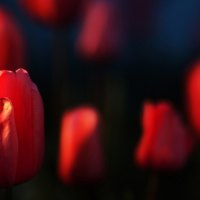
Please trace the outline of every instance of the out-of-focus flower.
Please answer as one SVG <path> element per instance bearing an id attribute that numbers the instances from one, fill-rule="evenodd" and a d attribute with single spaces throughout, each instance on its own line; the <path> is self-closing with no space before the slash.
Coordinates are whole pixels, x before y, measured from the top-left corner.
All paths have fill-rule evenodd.
<path id="1" fill-rule="evenodd" d="M 63 117 L 62 122 L 60 142 L 60 149 L 59 156 L 58 171 L 60 179 L 65 183 L 69 184 L 92 183 L 99 181 L 103 178 L 104 174 L 104 161 L 101 143 L 100 141 L 99 122 L 99 117 L 97 111 L 92 108 L 88 107 L 81 107 L 66 113 Z"/>
<path id="2" fill-rule="evenodd" d="M 186 103 L 189 116 L 189 119 L 195 131 L 200 135 L 200 61 L 198 61 L 194 66 L 191 71 L 187 74 L 186 87 L 186 93 L 187 91 L 186 98 Z"/>
<path id="3" fill-rule="evenodd" d="M 144 107 L 143 120 L 143 135 L 139 145 L 136 150 L 136 160 L 139 165 L 143 167 L 151 167 L 155 169 L 169 169 L 173 170 L 178 169 L 184 166 L 192 149 L 193 145 L 193 141 L 181 121 L 180 117 L 168 103 L 161 103 L 157 105 L 153 105 L 147 102 Z"/>
<path id="4" fill-rule="evenodd" d="M 27 72 L 23 69 L 19 69 L 15 72 L 4 70 L 0 71 L 0 186 L 5 187 L 21 183 L 30 179 L 35 175 L 36 175 L 42 163 L 44 151 L 44 136 L 43 103 L 36 85 L 31 80 Z"/>
<path id="5" fill-rule="evenodd" d="M 61 27 L 67 24 L 68 23 L 77 15 L 84 4 L 85 1 L 79 0 L 18 0 L 21 4 L 26 10 L 30 16 L 42 23 L 48 25 L 55 27 Z"/>
<path id="6" fill-rule="evenodd" d="M 87 59 L 92 60 L 100 60 L 109 59 L 119 54 L 123 45 L 122 38 L 122 21 L 120 17 L 116 7 L 114 3 L 112 3 L 105 1 L 94 1 L 89 4 L 83 23 L 77 42 L 77 50 L 80 55 Z"/>
<path id="7" fill-rule="evenodd" d="M 12 15 L 5 10 L 6 9 L 1 8 L 0 11 L 0 70 L 6 69 L 7 70 L 15 70 L 21 67 L 25 64 L 25 55 L 24 48 L 25 50 L 23 36 Z"/>

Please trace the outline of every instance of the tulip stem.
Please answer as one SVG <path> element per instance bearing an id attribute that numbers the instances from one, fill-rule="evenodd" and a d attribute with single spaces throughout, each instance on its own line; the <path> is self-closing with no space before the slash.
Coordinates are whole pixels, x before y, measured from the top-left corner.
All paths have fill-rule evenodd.
<path id="1" fill-rule="evenodd" d="M 147 189 L 147 198 L 145 199 L 150 200 L 156 200 L 157 198 L 158 185 L 158 181 L 159 181 L 157 173 L 154 173 L 152 172 L 149 177 Z"/>
<path id="2" fill-rule="evenodd" d="M 12 200 L 13 198 L 12 192 L 12 188 L 8 188 L 6 189 L 5 190 L 5 200 Z"/>

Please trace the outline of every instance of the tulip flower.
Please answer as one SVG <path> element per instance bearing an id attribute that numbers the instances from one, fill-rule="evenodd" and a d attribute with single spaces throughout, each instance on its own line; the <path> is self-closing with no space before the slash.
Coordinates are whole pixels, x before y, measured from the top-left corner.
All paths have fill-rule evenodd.
<path id="1" fill-rule="evenodd" d="M 77 0 L 19 0 L 20 3 L 30 16 L 42 23 L 48 25 L 55 27 L 59 27 L 64 25 L 69 22 L 77 15 L 79 11 L 82 6 L 83 1 Z"/>
<path id="2" fill-rule="evenodd" d="M 18 69 L 16 72 L 4 70 L 0 71 L 0 187 L 6 187 L 24 182 L 36 175 L 42 163 L 44 151 L 44 130 L 43 107 L 42 100 L 35 84 L 31 80 L 27 72 L 22 69 Z"/>
<path id="3" fill-rule="evenodd" d="M 143 120 L 143 135 L 141 140 L 136 150 L 136 160 L 139 165 L 143 167 L 151 167 L 157 169 L 169 169 L 174 170 L 182 168 L 185 164 L 192 149 L 193 142 L 189 135 L 187 130 L 184 126 L 178 114 L 174 110 L 170 104 L 166 103 L 160 103 L 157 105 L 153 105 L 147 102 L 144 107 Z"/>
<path id="4" fill-rule="evenodd" d="M 196 132 L 200 135 L 200 62 L 198 61 L 194 66 L 190 72 L 188 74 L 186 84 L 186 91 L 187 107 L 189 118 L 189 122 L 190 120 L 191 124 L 195 131 Z"/>
<path id="5" fill-rule="evenodd" d="M 102 179 L 104 175 L 104 161 L 101 143 L 100 142 L 99 121 L 99 117 L 97 112 L 93 108 L 87 107 L 81 107 L 64 114 L 62 121 L 60 143 L 59 160 L 58 167 L 58 171 L 60 179 L 65 183 L 69 184 L 92 183 L 96 182 Z"/>
<path id="6" fill-rule="evenodd" d="M 4 9 L 2 7 L 0 10 L 0 70 L 15 70 L 18 68 L 23 66 L 25 62 L 24 43 L 22 34 L 16 22 L 15 21 L 13 16 Z"/>
<path id="7" fill-rule="evenodd" d="M 112 3 L 105 1 L 94 1 L 89 5 L 85 16 L 83 20 L 83 24 L 77 41 L 77 50 L 80 54 L 82 56 L 87 59 L 91 60 L 95 60 L 108 59 L 118 55 L 121 49 L 122 45 L 122 38 L 121 21 L 119 15 L 116 8 Z"/>

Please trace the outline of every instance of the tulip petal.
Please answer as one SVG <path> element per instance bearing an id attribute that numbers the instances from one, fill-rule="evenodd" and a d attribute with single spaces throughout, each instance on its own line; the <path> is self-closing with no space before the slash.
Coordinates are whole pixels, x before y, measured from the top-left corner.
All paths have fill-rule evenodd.
<path id="1" fill-rule="evenodd" d="M 44 154 L 44 115 L 43 104 L 42 99 L 39 93 L 37 86 L 33 84 L 32 89 L 32 97 L 33 101 L 32 102 L 33 114 L 32 118 L 33 116 L 32 122 L 33 120 L 33 132 L 34 141 L 35 148 L 34 146 L 35 152 L 36 166 L 35 173 L 38 171 L 41 166 L 43 160 Z"/>
<path id="2" fill-rule="evenodd" d="M 172 125 L 171 114 L 171 109 L 169 105 L 165 103 L 162 103 L 158 105 L 156 109 L 157 113 L 156 112 L 157 116 L 156 125 L 157 125 L 156 130 L 156 137 L 153 142 L 152 147 L 152 164 L 155 168 L 173 166 L 173 156 L 174 158 L 173 147 L 172 142 L 174 138 L 174 134 Z"/>
<path id="3" fill-rule="evenodd" d="M 150 104 L 151 105 L 145 104 L 145 111 L 143 117 L 143 125 L 144 133 L 137 149 L 136 150 L 136 157 L 137 161 L 140 166 L 145 167 L 149 166 L 155 169 L 169 169 L 174 170 L 179 169 L 184 166 L 193 147 L 194 143 L 192 139 L 188 136 L 188 131 L 182 122 L 180 117 L 174 110 L 172 106 L 169 103 L 163 102 L 155 106 Z"/>
<path id="4" fill-rule="evenodd" d="M 144 107 L 143 116 L 142 122 L 144 127 L 144 133 L 141 141 L 137 149 L 136 154 L 136 158 L 139 165 L 144 167 L 145 166 L 149 163 L 151 155 L 151 149 L 153 140 L 154 142 L 156 132 L 155 129 L 156 128 L 155 125 L 156 116 L 155 111 L 155 107 L 153 104 L 149 103 L 145 103 Z"/>
<path id="5" fill-rule="evenodd" d="M 32 115 L 33 117 L 33 109 L 35 109 L 31 106 L 33 105 L 32 92 L 31 87 L 32 89 L 32 83 L 28 74 L 25 70 L 19 68 L 16 72 L 16 87 L 17 91 L 15 94 L 15 98 L 14 105 L 16 116 L 16 124 L 18 135 L 19 150 L 18 161 L 17 173 L 16 182 L 18 183 L 23 182 L 27 180 L 33 176 L 33 171 L 35 171 L 36 167 L 36 160 L 33 130 L 34 125 Z"/>
<path id="6" fill-rule="evenodd" d="M 15 115 L 13 119 L 16 125 L 16 128 L 18 144 L 17 168 L 16 173 L 15 180 L 13 184 L 18 184 L 23 182 L 31 178 L 35 175 L 39 168 L 41 164 L 43 156 L 44 150 L 44 142 L 43 111 L 43 107 L 41 98 L 39 93 L 36 87 L 29 77 L 28 73 L 24 69 L 20 69 L 15 72 L 9 71 L 0 71 L 0 98 L 8 98 L 12 102 L 13 108 Z"/>
<path id="7" fill-rule="evenodd" d="M 104 172 L 104 163 L 102 149 L 100 143 L 100 136 L 97 130 L 97 126 L 99 121 L 97 114 L 93 109 L 89 108 L 79 108 L 72 112 L 67 113 L 63 118 L 61 130 L 60 146 L 59 163 L 59 175 L 62 181 L 66 183 L 70 183 L 91 182 L 99 180 L 103 176 Z"/>
<path id="8" fill-rule="evenodd" d="M 16 170 L 17 164 L 18 144 L 17 136 L 14 117 L 13 107 L 11 103 L 8 99 L 2 98 L 0 100 L 0 173 L 0 186 L 4 187 L 9 186 L 13 184 L 15 180 Z"/>
<path id="9" fill-rule="evenodd" d="M 188 112 L 190 122 L 195 131 L 200 135 L 200 96 L 200 61 L 198 61 L 189 73 L 187 78 L 186 87 L 186 96 L 187 100 L 186 100 Z"/>
<path id="10" fill-rule="evenodd" d="M 0 98 L 8 98 L 11 100 L 12 104 L 14 103 L 15 91 L 14 93 L 16 85 L 15 83 L 16 79 L 15 74 L 11 71 L 2 70 L 1 72 L 0 70 Z"/>
<path id="11" fill-rule="evenodd" d="M 86 14 L 80 34 L 77 40 L 77 51 L 83 56 L 87 59 L 97 60 L 102 59 L 108 59 L 114 56 L 118 55 L 121 50 L 122 46 L 122 28 L 121 19 L 118 12 L 116 7 L 111 2 L 105 1 L 95 1 L 90 3 Z"/>

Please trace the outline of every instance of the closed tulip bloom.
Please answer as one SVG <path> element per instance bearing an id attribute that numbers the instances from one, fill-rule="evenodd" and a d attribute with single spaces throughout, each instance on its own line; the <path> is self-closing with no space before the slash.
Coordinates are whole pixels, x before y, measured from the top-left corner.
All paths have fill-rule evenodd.
<path id="1" fill-rule="evenodd" d="M 186 95 L 186 100 L 187 98 L 186 104 L 188 112 L 189 120 L 190 121 L 192 126 L 196 132 L 200 137 L 200 61 L 198 61 L 189 72 L 187 76 L 186 85 L 186 90 L 187 94 Z"/>
<path id="2" fill-rule="evenodd" d="M 168 169 L 175 170 L 183 167 L 185 164 L 192 149 L 193 144 L 192 140 L 188 134 L 188 132 L 182 123 L 180 117 L 168 103 L 160 103 L 157 105 L 153 105 L 147 102 L 144 107 L 143 120 L 143 134 L 140 142 L 136 150 L 136 160 L 139 165 L 143 167 L 151 167 L 157 169 Z"/>
<path id="3" fill-rule="evenodd" d="M 3 69 L 10 70 L 15 70 L 23 66 L 25 62 L 24 43 L 23 37 L 21 32 L 19 28 L 12 15 L 5 10 L 6 9 L 1 8 L 0 11 L 0 70 L 5 70 Z"/>
<path id="4" fill-rule="evenodd" d="M 44 126 L 43 105 L 41 97 L 35 84 L 31 80 L 27 72 L 23 69 L 19 69 L 15 72 L 9 71 L 0 71 L 0 186 L 5 187 L 21 183 L 30 179 L 36 175 L 41 166 L 44 152 Z"/>
<path id="5" fill-rule="evenodd" d="M 78 13 L 80 9 L 82 6 L 83 1 L 77 0 L 18 0 L 25 9 L 30 16 L 42 23 L 48 25 L 56 27 L 63 26 L 67 23 L 71 21 Z"/>
<path id="6" fill-rule="evenodd" d="M 97 112 L 93 108 L 85 107 L 81 107 L 66 113 L 63 117 L 61 129 L 60 146 L 59 158 L 58 169 L 60 179 L 65 183 L 69 184 L 92 183 L 99 181 L 103 178 L 104 174 L 104 161 L 101 143 L 100 142 L 99 121 L 99 117 Z"/>
<path id="7" fill-rule="evenodd" d="M 83 20 L 83 24 L 79 35 L 77 41 L 77 50 L 80 55 L 87 59 L 92 60 L 100 60 L 109 59 L 116 56 L 120 53 L 122 45 L 122 38 L 121 21 L 117 9 L 113 4 L 106 1 L 95 1 L 88 5 L 87 11 Z"/>

